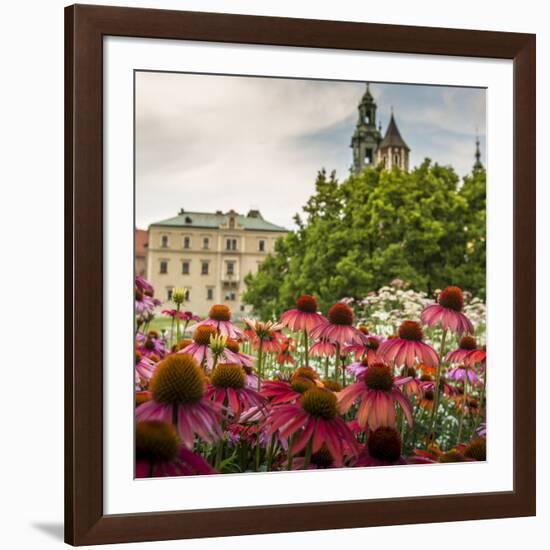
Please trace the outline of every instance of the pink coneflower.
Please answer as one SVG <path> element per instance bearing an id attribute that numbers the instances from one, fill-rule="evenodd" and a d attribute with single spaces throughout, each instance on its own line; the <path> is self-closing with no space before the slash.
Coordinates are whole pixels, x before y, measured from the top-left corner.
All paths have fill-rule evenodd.
<path id="1" fill-rule="evenodd" d="M 168 316 L 173 319 L 178 318 L 185 322 L 197 321 L 196 322 L 200 321 L 200 317 L 194 314 L 190 311 L 179 311 L 176 309 L 171 309 L 169 310 L 165 309 L 161 311 L 161 313 Z"/>
<path id="2" fill-rule="evenodd" d="M 281 347 L 280 339 L 282 335 L 279 331 L 274 331 L 269 334 L 264 335 L 261 339 L 256 335 L 256 336 L 252 338 L 252 348 L 257 351 L 260 347 L 264 353 L 275 353 L 280 351 Z"/>
<path id="3" fill-rule="evenodd" d="M 143 355 L 139 350 L 135 350 L 135 373 L 136 383 L 142 385 L 148 382 L 152 376 L 154 372 L 155 368 L 155 364 L 151 359 Z"/>
<path id="4" fill-rule="evenodd" d="M 360 380 L 343 389 L 338 396 L 339 406 L 341 413 L 346 413 L 355 401 L 360 401 L 356 417 L 362 429 L 368 426 L 372 431 L 382 426 L 395 427 L 395 408 L 393 404 L 397 403 L 402 409 L 410 426 L 412 426 L 412 406 L 409 400 L 398 387 L 407 382 L 407 378 L 396 380 L 388 367 L 383 364 L 374 364 L 369 367 Z"/>
<path id="5" fill-rule="evenodd" d="M 402 448 L 402 444 L 400 435 L 394 428 L 385 426 L 370 432 L 368 438 L 367 443 L 354 465 L 356 467 L 370 467 L 400 465 L 408 463 L 401 454 Z"/>
<path id="6" fill-rule="evenodd" d="M 157 299 L 154 298 L 154 289 L 152 285 L 142 277 L 140 276 L 135 278 L 135 312 L 137 316 L 142 317 L 152 314 L 154 310 L 161 302 Z"/>
<path id="7" fill-rule="evenodd" d="M 404 321 L 399 328 L 398 337 L 388 339 L 381 344 L 378 350 L 378 354 L 383 360 L 391 363 L 397 366 L 405 365 L 409 367 L 413 367 L 417 361 L 436 368 L 440 362 L 437 354 L 431 346 L 423 342 L 423 332 L 420 324 L 414 321 Z"/>
<path id="8" fill-rule="evenodd" d="M 136 408 L 136 417 L 137 421 L 154 420 L 160 420 L 173 423 L 177 428 L 180 439 L 185 446 L 192 449 L 194 434 L 208 443 L 212 443 L 222 436 L 219 424 L 219 406 L 212 402 L 206 395 L 206 379 L 201 369 L 193 357 L 188 354 L 174 354 L 168 356 L 158 364 L 149 385 L 152 399 Z"/>
<path id="9" fill-rule="evenodd" d="M 136 335 L 136 340 L 139 346 L 139 351 L 144 355 L 148 356 L 155 355 L 161 358 L 166 354 L 166 346 L 165 342 L 156 331 L 149 331 L 146 335 L 139 331 Z"/>
<path id="10" fill-rule="evenodd" d="M 336 350 L 336 345 L 325 338 L 321 339 L 310 347 L 309 352 L 309 356 L 330 357 L 335 356 Z"/>
<path id="11" fill-rule="evenodd" d="M 486 362 L 486 349 L 484 345 L 483 348 L 479 349 L 472 350 L 464 359 L 464 364 L 470 366 L 478 364 L 485 366 Z"/>
<path id="12" fill-rule="evenodd" d="M 211 385 L 208 387 L 207 395 L 221 406 L 225 405 L 227 411 L 231 414 L 236 422 L 239 418 L 242 411 L 246 411 L 252 407 L 263 408 L 265 404 L 265 399 L 256 391 L 246 386 L 246 381 L 245 372 L 242 366 L 237 364 L 221 363 L 216 366 L 210 378 Z"/>
<path id="13" fill-rule="evenodd" d="M 294 332 L 305 331 L 309 333 L 317 326 L 326 322 L 326 318 L 317 312 L 318 308 L 317 300 L 312 295 L 301 295 L 296 301 L 296 308 L 284 312 L 281 317 L 281 324 L 287 327 Z"/>
<path id="14" fill-rule="evenodd" d="M 254 362 L 254 358 L 250 355 L 241 352 L 239 342 L 233 339 L 228 338 L 225 344 L 225 348 L 222 355 L 227 363 L 235 363 L 243 366 L 244 367 L 252 367 Z"/>
<path id="15" fill-rule="evenodd" d="M 364 340 L 364 336 L 358 329 L 353 326 L 353 310 L 346 304 L 338 302 L 329 309 L 327 317 L 327 322 L 317 325 L 311 332 L 311 336 L 316 339 L 325 339 L 341 346 L 355 343 L 362 344 Z"/>
<path id="16" fill-rule="evenodd" d="M 191 344 L 177 352 L 179 354 L 189 354 L 204 368 L 210 369 L 213 365 L 214 361 L 214 356 L 209 346 L 210 344 L 211 337 L 215 337 L 217 334 L 215 327 L 208 325 L 197 325 L 193 333 L 193 341 Z"/>
<path id="17" fill-rule="evenodd" d="M 336 467 L 332 455 L 324 443 L 319 450 L 311 455 L 307 469 L 327 469 Z M 306 456 L 295 456 L 292 466 L 293 470 L 302 470 L 306 468 Z"/>
<path id="18" fill-rule="evenodd" d="M 208 318 L 196 324 L 195 327 L 204 326 L 213 326 L 221 335 L 235 339 L 240 338 L 244 333 L 240 328 L 231 322 L 231 311 L 229 307 L 223 304 L 216 304 L 211 307 L 209 311 Z"/>
<path id="19" fill-rule="evenodd" d="M 436 446 L 430 445 L 428 449 L 429 450 L 415 449 L 414 454 L 430 462 L 449 463 L 468 462 L 472 460 L 464 456 L 465 445 L 457 445 L 453 448 L 447 451 L 442 451 Z"/>
<path id="20" fill-rule="evenodd" d="M 409 379 L 401 387 L 403 392 L 407 395 L 413 395 L 417 398 L 421 397 L 423 393 L 423 389 L 420 381 L 417 377 L 417 372 L 414 367 L 410 367 L 404 366 L 401 371 L 401 377 Z"/>
<path id="21" fill-rule="evenodd" d="M 280 347 L 279 340 L 282 336 L 281 332 L 280 332 L 283 327 L 281 324 L 270 321 L 261 321 L 254 319 L 247 318 L 244 320 L 248 328 L 247 332 L 252 341 L 253 349 L 260 349 L 264 352 L 271 351 L 278 351 Z M 262 344 L 260 347 L 260 341 Z"/>
<path id="22" fill-rule="evenodd" d="M 436 383 L 434 379 L 429 375 L 425 374 L 420 377 L 419 384 L 421 388 L 422 392 L 432 391 L 433 392 L 435 391 Z M 452 397 L 457 393 L 455 388 L 448 383 L 446 378 L 441 376 L 439 383 L 440 391 L 442 391 L 444 395 Z"/>
<path id="23" fill-rule="evenodd" d="M 274 381 L 263 381 L 261 393 L 270 400 L 272 405 L 278 405 L 284 403 L 293 403 L 300 399 L 303 393 L 309 389 L 319 385 L 319 376 L 312 368 L 306 367 L 301 367 L 295 371 L 289 381 L 282 380 Z"/>
<path id="24" fill-rule="evenodd" d="M 458 348 L 448 353 L 445 359 L 447 362 L 454 363 L 463 363 L 465 359 L 470 353 L 472 351 L 477 349 L 476 341 L 472 336 L 466 335 L 460 339 Z"/>
<path id="25" fill-rule="evenodd" d="M 358 445 L 353 435 L 343 420 L 338 416 L 337 399 L 334 393 L 325 389 L 316 387 L 307 390 L 297 403 L 281 405 L 273 408 L 266 421 L 267 433 L 272 434 L 279 431 L 281 438 L 291 438 L 288 451 L 289 459 L 288 469 L 292 468 L 292 457 L 306 448 L 306 457 L 304 468 L 308 467 L 311 455 L 319 451 L 324 443 L 332 456 L 337 467 L 343 464 L 345 454 L 357 455 L 358 451 Z"/>
<path id="26" fill-rule="evenodd" d="M 466 458 L 477 461 L 486 461 L 486 439 L 482 437 L 476 438 L 470 441 L 469 445 L 465 448 L 464 455 Z"/>
<path id="27" fill-rule="evenodd" d="M 161 421 L 154 420 L 150 421 L 137 422 L 135 442 L 136 446 L 136 470 L 135 474 L 137 478 L 185 476 L 192 475 L 205 475 L 217 473 L 214 469 L 200 456 L 180 445 L 176 429 L 173 425 Z"/>
<path id="28" fill-rule="evenodd" d="M 292 354 L 296 349 L 295 342 L 293 338 L 282 336 L 279 340 L 280 349 L 276 359 L 279 365 L 291 364 L 295 364 L 295 360 Z"/>
<path id="29" fill-rule="evenodd" d="M 465 365 L 461 365 L 454 368 L 450 369 L 447 376 L 451 379 L 458 381 L 464 382 L 467 377 L 470 384 L 474 384 L 479 380 L 474 370 Z"/>
<path id="30" fill-rule="evenodd" d="M 346 367 L 346 371 L 357 379 L 367 371 L 369 364 L 367 358 L 365 358 L 360 361 L 355 361 L 357 362 L 352 363 Z"/>
<path id="31" fill-rule="evenodd" d="M 360 361 L 365 356 L 369 363 L 373 363 L 380 362 L 381 360 L 378 354 L 378 350 L 383 338 L 373 335 L 367 334 L 362 344 L 352 344 L 344 348 L 342 352 L 349 353 L 354 353 L 356 361 Z"/>
<path id="32" fill-rule="evenodd" d="M 464 304 L 464 297 L 461 289 L 455 286 L 449 286 L 440 293 L 438 299 L 438 303 L 427 306 L 423 311 L 421 315 L 422 323 L 430 327 L 438 325 L 444 330 L 449 330 L 458 334 L 474 332 L 474 328 L 471 322 L 462 312 Z"/>

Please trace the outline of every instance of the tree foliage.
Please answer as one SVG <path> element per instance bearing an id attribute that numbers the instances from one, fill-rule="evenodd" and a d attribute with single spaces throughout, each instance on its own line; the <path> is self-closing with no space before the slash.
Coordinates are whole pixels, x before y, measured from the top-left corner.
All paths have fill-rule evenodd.
<path id="1" fill-rule="evenodd" d="M 297 296 L 303 293 L 316 294 L 323 310 L 342 297 L 360 298 L 397 278 L 407 281 L 412 288 L 432 294 L 435 289 L 454 284 L 483 298 L 485 294 L 485 171 L 477 168 L 461 182 L 452 168 L 433 164 L 428 159 L 411 172 L 370 168 L 339 183 L 333 173 L 329 175 L 323 169 L 317 176 L 314 193 L 303 208 L 303 215 L 295 217 L 297 229 L 278 241 L 274 250 L 260 266 L 258 272 L 245 278 L 247 289 L 242 299 L 263 316 L 272 316 L 293 305 Z"/>

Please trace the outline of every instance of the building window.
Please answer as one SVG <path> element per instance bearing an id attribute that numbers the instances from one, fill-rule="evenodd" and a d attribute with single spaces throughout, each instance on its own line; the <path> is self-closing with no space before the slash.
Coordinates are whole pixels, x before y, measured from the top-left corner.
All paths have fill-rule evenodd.
<path id="1" fill-rule="evenodd" d="M 213 300 L 214 289 L 212 288 L 207 288 L 207 300 Z"/>
<path id="2" fill-rule="evenodd" d="M 201 265 L 201 274 L 204 275 L 208 275 L 209 273 L 209 263 L 207 262 L 202 262 Z"/>
<path id="3" fill-rule="evenodd" d="M 203 240 L 203 249 L 207 250 L 208 248 L 209 250 L 210 241 L 211 240 L 207 237 L 204 237 Z"/>
<path id="4" fill-rule="evenodd" d="M 398 166 L 399 164 L 399 155 L 397 154 L 395 155 L 394 156 L 394 160 L 393 164 Z"/>
<path id="5" fill-rule="evenodd" d="M 260 252 L 264 252 L 265 250 L 265 240 L 259 240 L 259 250 Z"/>
<path id="6" fill-rule="evenodd" d="M 188 261 L 184 261 L 183 263 L 182 261 L 182 274 L 187 275 L 190 273 L 190 264 Z"/>
<path id="7" fill-rule="evenodd" d="M 172 288 L 168 288 L 167 291 L 167 299 L 169 302 L 172 298 L 172 294 L 173 290 Z"/>
<path id="8" fill-rule="evenodd" d="M 228 301 L 235 301 L 236 299 L 236 293 L 234 292 L 229 292 L 225 294 L 225 300 Z"/>
<path id="9" fill-rule="evenodd" d="M 226 264 L 227 268 L 227 272 L 226 270 L 227 275 L 233 275 L 234 273 L 234 267 L 235 263 L 233 262 L 227 262 Z"/>
<path id="10" fill-rule="evenodd" d="M 189 301 L 190 299 L 190 291 L 189 289 L 185 289 L 185 293 L 184 298 L 185 301 Z"/>
<path id="11" fill-rule="evenodd" d="M 226 250 L 231 250 L 233 251 L 237 250 L 237 239 L 226 239 Z"/>
<path id="12" fill-rule="evenodd" d="M 385 168 L 387 168 L 387 157 L 385 154 L 383 157 L 383 163 Z"/>
<path id="13" fill-rule="evenodd" d="M 373 160 L 373 152 L 372 148 L 368 148 L 365 152 L 365 164 L 371 164 Z"/>
<path id="14" fill-rule="evenodd" d="M 168 264 L 167 261 L 163 260 L 161 261 L 160 262 L 160 273 L 162 274 L 166 274 L 168 273 L 168 269 L 167 268 Z"/>
<path id="15" fill-rule="evenodd" d="M 164 235 L 162 235 L 161 240 L 161 247 L 163 248 L 167 248 L 168 246 L 168 236 Z"/>
<path id="16" fill-rule="evenodd" d="M 183 248 L 185 249 L 189 249 L 191 246 L 191 241 L 190 237 L 186 236 L 183 240 Z"/>

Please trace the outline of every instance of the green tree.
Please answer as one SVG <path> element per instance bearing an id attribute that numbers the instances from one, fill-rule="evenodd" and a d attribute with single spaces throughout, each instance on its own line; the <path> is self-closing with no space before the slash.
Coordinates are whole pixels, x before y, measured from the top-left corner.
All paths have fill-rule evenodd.
<path id="1" fill-rule="evenodd" d="M 380 167 L 368 169 L 339 183 L 333 173 L 329 175 L 323 170 L 318 174 L 314 193 L 303 208 L 304 219 L 296 215 L 297 230 L 278 241 L 275 250 L 261 265 L 257 274 L 246 278 L 247 289 L 243 298 L 262 316 L 271 317 L 292 306 L 297 296 L 305 292 L 316 295 L 323 310 L 342 297 L 360 298 L 395 278 L 405 279 L 414 289 L 430 292 L 453 283 L 481 297 L 485 295 L 485 171 L 478 168 L 459 185 L 459 178 L 451 167 L 442 167 L 427 160 L 409 173 L 398 170 L 386 171 Z"/>

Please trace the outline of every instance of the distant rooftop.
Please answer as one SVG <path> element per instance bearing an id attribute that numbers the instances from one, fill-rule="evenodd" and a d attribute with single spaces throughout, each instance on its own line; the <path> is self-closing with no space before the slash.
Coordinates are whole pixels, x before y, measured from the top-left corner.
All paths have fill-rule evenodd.
<path id="1" fill-rule="evenodd" d="M 406 143 L 404 141 L 399 131 L 396 123 L 392 112 L 390 121 L 384 138 L 380 144 L 379 148 L 389 147 L 387 146 L 403 147 L 410 150 Z"/>
<path id="2" fill-rule="evenodd" d="M 215 229 L 228 225 L 228 220 L 232 215 L 235 219 L 235 224 L 236 228 L 243 228 L 244 230 L 259 231 L 288 232 L 289 231 L 285 228 L 264 220 L 259 210 L 250 210 L 246 216 L 231 210 L 226 213 L 218 210 L 214 213 L 185 211 L 181 209 L 177 216 L 153 223 L 151 226 L 184 227 L 189 227 Z"/>

